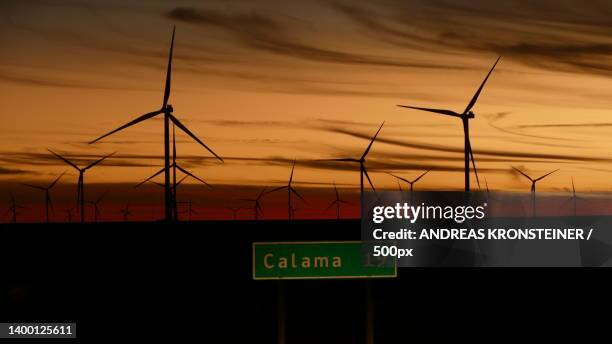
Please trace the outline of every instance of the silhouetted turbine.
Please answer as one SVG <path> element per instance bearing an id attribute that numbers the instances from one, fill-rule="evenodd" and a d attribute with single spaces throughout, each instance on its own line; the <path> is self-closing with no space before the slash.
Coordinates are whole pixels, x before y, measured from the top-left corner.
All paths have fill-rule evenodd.
<path id="1" fill-rule="evenodd" d="M 410 192 L 412 193 L 414 190 L 414 184 L 418 181 L 433 169 L 430 169 L 426 171 L 413 180 L 409 180 L 405 178 L 401 177 L 391 173 L 387 173 L 390 175 L 394 177 L 399 180 L 406 182 L 410 187 Z"/>
<path id="2" fill-rule="evenodd" d="M 25 207 L 17 204 L 15 200 L 13 193 L 9 193 L 11 201 L 11 205 L 4 214 L 9 213 L 11 214 L 11 218 L 13 223 L 17 223 L 18 209 L 25 209 Z"/>
<path id="3" fill-rule="evenodd" d="M 48 149 L 48 151 L 66 163 L 71 166 L 79 172 L 77 194 L 77 209 L 79 209 L 82 224 L 85 220 L 85 204 L 84 181 L 84 174 L 86 171 L 100 163 L 109 157 L 115 154 L 114 152 L 103 157 L 91 163 L 84 168 L 80 168 L 75 164 L 66 158 Z"/>
<path id="4" fill-rule="evenodd" d="M 585 199 L 581 197 L 577 196 L 577 195 L 574 183 L 573 177 L 571 178 L 572 182 L 572 193 L 571 200 L 573 201 L 574 215 L 575 216 L 577 216 L 577 202 L 578 200 L 585 201 Z"/>
<path id="5" fill-rule="evenodd" d="M 293 163 L 291 172 L 288 184 L 271 190 L 267 193 L 271 193 L 285 189 L 287 189 L 288 193 L 288 218 L 290 221 L 293 217 L 292 206 L 292 197 L 291 199 L 292 193 L 293 193 L 305 203 L 307 204 L 306 200 L 292 187 L 292 179 L 293 177 L 296 160 L 294 160 Z"/>
<path id="6" fill-rule="evenodd" d="M 235 220 L 237 219 L 237 215 L 240 210 L 244 208 L 239 207 L 237 208 L 227 207 L 227 209 L 231 211 L 233 216 L 233 220 Z"/>
<path id="7" fill-rule="evenodd" d="M 410 189 L 410 201 L 411 205 L 413 202 L 413 198 L 414 184 L 417 182 L 433 169 L 431 169 L 430 167 L 430 169 L 424 172 L 416 178 L 412 180 L 409 180 L 391 173 L 387 173 L 390 175 L 396 178 L 399 182 L 400 180 L 405 182 L 409 185 Z"/>
<path id="8" fill-rule="evenodd" d="M 183 168 L 175 162 L 170 166 L 174 169 L 178 169 L 185 174 L 178 182 L 174 178 L 171 190 L 172 199 L 171 197 L 173 213 L 178 212 L 177 199 L 177 191 L 178 187 L 187 177 L 191 177 L 199 181 L 208 187 L 212 189 L 212 186 L 200 178 L 188 171 Z M 156 176 L 164 172 L 164 167 L 161 170 L 134 186 L 138 187 L 147 182 L 150 182 L 159 186 L 165 188 L 165 184 L 163 184 L 152 181 Z M 175 220 L 178 220 L 178 213 L 176 213 L 174 217 Z M 176 176 L 176 174 L 173 175 Z"/>
<path id="9" fill-rule="evenodd" d="M 129 204 L 126 204 L 125 208 L 121 209 L 120 212 L 122 214 L 124 223 L 125 222 L 128 222 L 128 216 L 131 215 L 131 211 L 129 209 Z"/>
<path id="10" fill-rule="evenodd" d="M 335 183 L 334 183 L 335 199 L 335 200 L 330 203 L 326 210 L 328 210 L 335 205 L 336 206 L 337 218 L 339 221 L 340 217 L 340 208 L 341 204 L 345 204 L 349 205 L 352 204 L 348 202 L 341 199 Z"/>
<path id="11" fill-rule="evenodd" d="M 360 173 L 360 197 L 364 196 L 363 195 L 364 189 L 364 182 L 363 177 L 365 175 L 373 191 L 375 191 L 375 188 L 369 176 L 365 165 L 367 156 L 376 138 L 383 126 L 385 122 L 383 122 L 371 140 L 365 151 L 359 159 L 350 158 L 332 159 L 328 159 L 328 161 L 350 162 L 354 162 L 359 163 Z"/>
<path id="12" fill-rule="evenodd" d="M 475 114 L 471 111 L 477 100 L 489 77 L 501 58 L 500 55 L 482 83 L 469 103 L 463 113 L 458 113 L 451 110 L 426 108 L 401 105 L 397 105 L 401 107 L 436 113 L 449 116 L 460 118 L 462 121 L 464 133 L 464 148 L 465 182 L 465 191 L 470 192 L 470 169 L 469 162 L 472 161 L 472 163 L 479 188 L 480 186 L 469 135 L 469 120 L 474 118 Z"/>
<path id="13" fill-rule="evenodd" d="M 93 205 L 94 209 L 94 222 L 96 222 L 98 221 L 98 217 L 102 214 L 101 213 L 99 206 L 100 202 L 101 202 L 108 192 L 109 191 L 105 191 L 102 195 L 95 200 L 93 201 L 87 201 L 87 203 Z"/>
<path id="14" fill-rule="evenodd" d="M 553 171 L 534 179 L 522 171 L 517 168 L 513 166 L 512 168 L 531 181 L 531 192 L 532 208 L 533 208 L 532 212 L 534 217 L 536 216 L 536 183 L 541 180 L 550 175 L 560 170 L 558 169 Z"/>
<path id="15" fill-rule="evenodd" d="M 188 221 L 192 221 L 192 214 L 198 214 L 198 212 L 197 211 L 193 209 L 192 204 L 193 204 L 192 200 L 189 200 L 185 202 L 178 202 L 176 203 L 182 204 L 186 204 L 187 206 L 187 210 L 183 211 L 184 214 L 186 212 L 188 215 Z"/>
<path id="16" fill-rule="evenodd" d="M 74 208 L 68 208 L 64 210 L 66 214 L 66 218 L 68 222 L 72 222 L 72 219 Z"/>
<path id="17" fill-rule="evenodd" d="M 51 222 L 50 221 L 49 214 L 50 207 L 54 214 L 53 206 L 50 194 L 50 191 L 56 184 L 65 173 L 64 171 L 63 173 L 56 178 L 52 183 L 45 187 L 31 184 L 23 183 L 23 185 L 32 188 L 43 191 L 45 195 L 45 218 L 47 223 Z"/>
<path id="18" fill-rule="evenodd" d="M 158 115 L 163 114 L 164 126 L 164 167 L 162 171 L 164 174 L 164 185 L 165 195 L 164 199 L 165 221 L 173 221 L 173 209 L 172 192 L 170 180 L 170 146 L 169 123 L 171 122 L 201 145 L 223 163 L 223 159 L 214 152 L 197 137 L 173 115 L 173 108 L 168 102 L 170 96 L 172 63 L 175 32 L 175 28 L 173 28 L 172 38 L 169 55 L 164 93 L 162 105 L 160 109 L 143 115 L 114 130 L 109 132 L 90 142 L 90 144 L 94 143 L 114 133 L 146 120 L 150 119 Z"/>
<path id="19" fill-rule="evenodd" d="M 253 206 L 254 218 L 255 220 L 259 220 L 259 218 L 260 212 L 263 216 L 263 210 L 260 203 L 262 197 L 265 193 L 267 188 L 265 186 L 255 199 L 239 199 L 243 201 L 253 202 Z"/>

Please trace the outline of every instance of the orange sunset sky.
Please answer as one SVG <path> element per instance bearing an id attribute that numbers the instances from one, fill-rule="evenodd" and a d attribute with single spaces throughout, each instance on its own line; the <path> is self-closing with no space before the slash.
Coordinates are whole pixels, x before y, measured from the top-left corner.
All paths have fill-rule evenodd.
<path id="1" fill-rule="evenodd" d="M 571 187 L 571 176 L 580 191 L 608 191 L 611 187 L 612 77 L 612 3 L 608 1 L 388 1 L 276 1 L 179 1 L 5 0 L 0 3 L 0 94 L 3 110 L 0 119 L 0 204 L 6 204 L 9 190 L 27 203 L 39 200 L 37 192 L 18 186 L 20 182 L 47 183 L 66 170 L 59 193 L 70 193 L 78 175 L 47 152 L 47 147 L 84 163 L 111 152 L 118 154 L 86 174 L 87 185 L 134 185 L 162 167 L 162 120 L 146 121 L 90 146 L 87 142 L 161 105 L 172 25 L 177 25 L 171 103 L 178 118 L 225 160 L 224 165 L 212 160 L 209 153 L 181 132 L 177 137 L 179 162 L 212 185 L 244 187 L 245 195 L 234 189 L 232 197 L 252 196 L 260 186 L 279 186 L 288 178 L 291 160 L 296 159 L 295 186 L 302 189 L 327 188 L 333 180 L 344 190 L 358 188 L 358 166 L 324 162 L 317 159 L 359 156 L 382 121 L 387 121 L 370 153 L 367 166 L 376 188 L 397 188 L 397 183 L 386 171 L 412 178 L 431 166 L 435 169 L 417 185 L 420 189 L 459 190 L 463 187 L 463 133 L 459 119 L 395 107 L 399 104 L 450 109 L 461 113 L 497 57 L 503 56 L 476 104 L 470 130 L 477 167 L 493 190 L 527 191 L 530 185 L 509 168 L 515 165 L 536 176 L 558 168 L 562 169 L 538 185 L 539 190 L 562 191 Z M 326 189 L 326 197 L 331 201 L 334 195 Z M 150 192 L 162 193 L 152 185 Z"/>

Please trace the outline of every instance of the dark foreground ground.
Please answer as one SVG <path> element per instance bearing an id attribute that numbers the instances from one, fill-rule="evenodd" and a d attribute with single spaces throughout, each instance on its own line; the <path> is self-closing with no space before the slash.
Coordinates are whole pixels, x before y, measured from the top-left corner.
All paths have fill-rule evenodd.
<path id="1" fill-rule="evenodd" d="M 133 338 L 182 339 L 195 337 L 198 341 L 276 343 L 276 281 L 253 281 L 251 275 L 251 242 L 256 241 L 328 240 L 359 240 L 359 221 L 270 221 L 240 222 L 201 222 L 166 225 L 157 223 L 123 223 L 30 225 L 0 225 L 0 321 L 77 322 L 80 340 L 105 338 L 114 341 L 126 336 Z M 494 342 L 511 339 L 530 342 L 534 339 L 582 339 L 599 334 L 609 337 L 607 329 L 612 295 L 609 269 L 471 269 L 467 268 L 411 269 L 399 269 L 398 279 L 373 281 L 376 343 L 422 343 L 443 340 Z M 286 281 L 287 343 L 365 343 L 365 282 L 361 280 Z"/>

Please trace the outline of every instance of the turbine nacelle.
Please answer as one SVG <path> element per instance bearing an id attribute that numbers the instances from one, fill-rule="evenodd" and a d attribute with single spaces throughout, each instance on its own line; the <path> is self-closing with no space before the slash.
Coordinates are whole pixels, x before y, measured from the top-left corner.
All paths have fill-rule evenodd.
<path id="1" fill-rule="evenodd" d="M 475 114 L 474 112 L 470 110 L 469 112 L 468 110 L 467 114 L 466 112 L 464 116 L 469 119 L 475 118 Z"/>
<path id="2" fill-rule="evenodd" d="M 163 110 L 164 110 L 164 112 L 168 113 L 172 113 L 173 111 L 173 106 L 171 104 L 167 104 Z"/>

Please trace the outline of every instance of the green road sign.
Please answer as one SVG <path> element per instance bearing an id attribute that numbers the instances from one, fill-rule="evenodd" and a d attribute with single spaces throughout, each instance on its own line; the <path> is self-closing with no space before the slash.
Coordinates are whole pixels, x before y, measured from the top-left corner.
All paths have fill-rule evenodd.
<path id="1" fill-rule="evenodd" d="M 253 243 L 253 276 L 254 280 L 278 279 L 330 279 L 353 278 L 380 278 L 397 277 L 397 272 L 395 261 L 391 265 L 387 266 L 384 261 L 365 263 L 362 254 L 362 243 L 358 241 L 348 242 L 265 242 Z"/>

